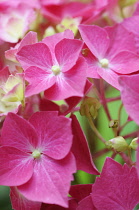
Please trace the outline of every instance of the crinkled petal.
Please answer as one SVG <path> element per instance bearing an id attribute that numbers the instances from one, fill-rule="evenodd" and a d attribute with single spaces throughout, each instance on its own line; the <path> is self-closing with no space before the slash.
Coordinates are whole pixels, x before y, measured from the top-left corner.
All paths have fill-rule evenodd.
<path id="1" fill-rule="evenodd" d="M 95 183 L 93 185 L 92 194 L 92 198 L 94 205 L 97 209 L 103 209 L 112 210 L 110 209 L 117 210 L 123 210 L 128 209 L 132 210 L 139 202 L 139 182 L 136 169 L 135 167 L 128 167 L 126 164 L 123 166 L 117 162 L 110 158 L 107 158 L 103 167 L 103 169 L 100 178 L 97 178 Z"/>

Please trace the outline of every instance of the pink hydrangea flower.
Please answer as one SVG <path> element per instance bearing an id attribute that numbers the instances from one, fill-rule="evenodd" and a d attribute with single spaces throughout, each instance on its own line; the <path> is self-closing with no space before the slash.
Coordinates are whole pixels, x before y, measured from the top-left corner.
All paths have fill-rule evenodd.
<path id="1" fill-rule="evenodd" d="M 98 209 L 103 209 L 112 210 L 110 209 L 117 210 L 126 210 L 124 209 L 132 210 L 138 204 L 139 200 L 139 180 L 137 175 L 137 171 L 135 167 L 128 167 L 125 163 L 123 166 L 117 162 L 110 158 L 107 158 L 104 164 L 102 172 L 100 177 L 95 180 L 97 181 L 93 184 L 92 191 L 92 197 L 93 203 L 97 210 Z"/>
<path id="2" fill-rule="evenodd" d="M 116 27 L 101 28 L 97 26 L 92 26 L 80 25 L 79 29 L 82 37 L 85 43 L 91 52 L 90 51 L 88 55 L 86 55 L 87 60 L 89 64 L 89 67 L 87 76 L 89 77 L 98 78 L 102 78 L 117 89 L 120 89 L 119 82 L 118 84 L 118 79 L 119 75 L 124 74 L 129 74 L 135 72 L 139 69 L 139 57 L 136 53 L 136 48 L 133 42 L 134 38 L 133 34 L 130 33 L 120 25 L 114 26 Z M 124 33 L 124 42 L 121 38 L 121 35 L 123 31 Z M 128 42 L 129 46 L 126 46 Z"/>
<path id="3" fill-rule="evenodd" d="M 22 47 L 20 51 L 17 54 L 17 58 L 21 64 L 25 72 L 25 78 L 29 83 L 26 89 L 26 93 L 25 94 L 27 97 L 41 92 L 41 91 L 45 91 L 44 93 L 47 99 L 52 100 L 62 100 L 69 97 L 74 96 L 78 96 L 82 97 L 84 89 L 86 82 L 86 68 L 87 68 L 85 60 L 79 57 L 80 52 L 83 44 L 82 41 L 73 39 L 73 33 L 68 30 L 64 32 L 50 37 L 46 37 L 42 42 Z"/>
<path id="4" fill-rule="evenodd" d="M 60 205 L 64 207 L 68 207 L 68 199 L 67 197 L 70 186 L 70 181 L 73 179 L 72 174 L 76 170 L 74 158 L 70 151 L 72 142 L 71 120 L 67 118 L 62 116 L 58 116 L 58 112 L 37 112 L 33 114 L 29 121 L 27 121 L 17 115 L 11 113 L 7 116 L 2 129 L 1 136 L 1 145 L 0 149 L 1 153 L 0 166 L 0 185 L 16 186 L 19 192 L 27 199 L 33 201 L 56 204 Z"/>

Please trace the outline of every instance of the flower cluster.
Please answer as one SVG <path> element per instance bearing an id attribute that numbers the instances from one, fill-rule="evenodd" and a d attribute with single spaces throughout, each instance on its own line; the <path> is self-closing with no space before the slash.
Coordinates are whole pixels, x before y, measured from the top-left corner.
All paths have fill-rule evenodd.
<path id="1" fill-rule="evenodd" d="M 138 145 L 139 103 L 139 2 L 135 0 L 124 1 L 112 0 L 103 1 L 97 0 L 34 0 L 26 1 L 16 0 L 1 0 L 0 6 L 0 83 L 0 185 L 9 186 L 12 209 L 19 210 L 60 210 L 64 209 L 75 210 L 117 210 L 134 209 L 139 203 L 139 149 Z M 79 170 L 98 177 L 91 182 L 84 184 L 76 180 Z M 99 131 L 99 124 L 103 124 L 101 118 L 101 109 L 105 112 L 107 118 L 109 130 L 111 134 Z M 88 132 L 90 138 L 86 138 L 85 131 L 80 124 L 86 117 L 88 121 L 87 126 L 93 130 Z M 105 157 L 102 170 L 98 170 L 99 163 L 101 155 Z M 110 102 L 120 102 L 120 106 L 110 110 Z M 126 128 L 133 121 L 134 129 L 130 132 Z M 103 148 L 96 152 L 95 147 L 99 144 L 101 140 Z M 123 114 L 122 110 L 126 110 L 126 121 L 122 119 Z M 122 161 L 117 162 L 116 156 L 121 157 Z M 108 92 L 112 92 L 112 97 L 108 97 Z"/>

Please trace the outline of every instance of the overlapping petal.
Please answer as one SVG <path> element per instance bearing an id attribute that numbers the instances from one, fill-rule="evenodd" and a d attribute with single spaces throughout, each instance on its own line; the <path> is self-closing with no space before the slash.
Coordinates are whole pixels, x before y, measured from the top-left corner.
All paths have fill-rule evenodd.
<path id="1" fill-rule="evenodd" d="M 75 171 L 75 165 L 74 158 L 70 153 L 66 158 L 59 161 L 60 160 L 54 160 L 44 155 L 42 155 L 41 160 L 36 161 L 34 165 L 34 173 L 31 179 L 25 184 L 18 187 L 19 192 L 21 192 L 24 196 L 30 200 L 53 204 L 53 203 L 56 204 L 60 205 L 64 207 L 68 207 L 68 201 L 67 196 L 70 185 L 70 181 L 73 179 L 72 175 Z"/>
<path id="2" fill-rule="evenodd" d="M 38 142 L 39 148 L 42 148 L 43 152 L 43 154 L 45 154 L 52 158 L 57 159 L 61 159 L 65 157 L 69 152 L 71 148 L 72 142 L 72 141 L 71 120 L 62 116 L 58 116 L 58 112 L 54 111 L 52 112 L 47 111 L 45 112 L 37 112 L 30 118 L 30 122 L 34 127 L 38 135 Z"/>
<path id="3" fill-rule="evenodd" d="M 105 29 L 101 28 L 97 26 L 90 26 L 84 25 L 80 25 L 79 28 L 79 30 L 84 41 L 93 54 L 99 59 L 103 58 L 109 46 L 109 37 Z"/>

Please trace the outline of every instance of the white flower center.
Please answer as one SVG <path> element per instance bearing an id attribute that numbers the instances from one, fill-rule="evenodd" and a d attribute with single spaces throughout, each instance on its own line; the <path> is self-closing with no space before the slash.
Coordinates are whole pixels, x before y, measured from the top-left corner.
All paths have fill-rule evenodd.
<path id="1" fill-rule="evenodd" d="M 57 65 L 53 65 L 52 68 L 52 72 L 55 74 L 53 75 L 58 75 L 60 72 L 60 67 Z"/>
<path id="2" fill-rule="evenodd" d="M 38 159 L 42 156 L 41 155 L 40 151 L 36 150 L 34 150 L 34 152 L 32 154 L 33 158 Z"/>
<path id="3" fill-rule="evenodd" d="M 105 58 L 104 58 L 99 61 L 99 62 L 102 68 L 108 68 L 109 62 L 109 60 Z"/>

